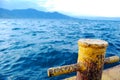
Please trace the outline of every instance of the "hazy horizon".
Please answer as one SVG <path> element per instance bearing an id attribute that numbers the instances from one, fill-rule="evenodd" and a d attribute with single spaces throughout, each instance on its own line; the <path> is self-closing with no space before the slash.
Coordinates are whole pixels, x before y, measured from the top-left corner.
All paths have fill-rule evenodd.
<path id="1" fill-rule="evenodd" d="M 88 16 L 93 17 L 120 17 L 120 13 L 119 8 L 120 7 L 119 3 L 120 1 L 118 0 L 92 0 L 93 1 L 85 0 L 33 0 L 35 1 L 31 0 L 0 0 L 0 8 L 11 9 L 23 9 L 32 8 L 40 11 L 51 12 L 57 12 L 67 15 L 74 17 Z"/>
<path id="2" fill-rule="evenodd" d="M 11 11 L 14 10 L 24 10 L 31 9 L 44 12 L 46 12 L 50 13 L 48 12 L 52 13 L 56 12 L 61 14 L 62 15 L 68 16 L 73 18 L 80 19 L 84 19 L 97 20 L 120 20 L 120 17 L 110 17 L 96 16 L 81 16 L 83 15 L 79 16 L 74 16 L 67 14 L 61 13 L 57 11 L 52 11 L 54 12 L 48 11 L 38 10 L 33 8 L 29 8 L 17 9 L 13 9 L 1 8 L 2 9 L 6 9 Z"/>

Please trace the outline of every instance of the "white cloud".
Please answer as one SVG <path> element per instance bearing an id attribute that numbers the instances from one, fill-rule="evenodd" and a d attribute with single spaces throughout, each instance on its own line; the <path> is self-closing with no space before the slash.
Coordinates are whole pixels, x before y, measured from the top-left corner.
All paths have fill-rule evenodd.
<path id="1" fill-rule="evenodd" d="M 119 11 L 120 5 L 120 0 L 0 0 L 0 7 L 6 8 L 9 9 L 14 9 L 19 8 L 17 9 L 22 8 L 20 9 L 25 8 L 32 8 L 40 10 L 49 11 L 57 11 L 68 15 L 79 16 L 99 16 L 114 17 L 120 17 L 120 9 Z"/>
<path id="2" fill-rule="evenodd" d="M 49 11 L 57 11 L 67 14 L 77 16 L 82 16 L 80 15 L 84 16 L 88 16 L 86 15 L 91 16 L 99 16 L 114 17 L 120 17 L 120 9 L 119 11 L 120 5 L 120 0 L 47 0 L 45 4 L 42 6 L 46 7 Z"/>

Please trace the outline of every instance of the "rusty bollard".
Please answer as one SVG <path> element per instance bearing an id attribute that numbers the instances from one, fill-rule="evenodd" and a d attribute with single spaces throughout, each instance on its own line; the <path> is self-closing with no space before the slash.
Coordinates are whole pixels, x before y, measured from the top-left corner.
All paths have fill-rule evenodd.
<path id="1" fill-rule="evenodd" d="M 105 57 L 106 47 L 107 49 L 108 43 L 106 41 L 95 39 L 80 39 L 78 42 L 79 49 L 78 54 L 78 62 L 74 64 L 62 66 L 57 67 L 49 68 L 47 72 L 48 72 L 48 75 L 49 77 L 56 76 L 64 74 L 67 74 L 73 72 L 77 72 L 77 76 L 76 80 L 101 80 L 102 71 L 104 63 L 105 64 L 109 64 L 113 63 L 118 62 L 120 61 L 120 56 L 114 56 L 106 58 Z"/>
<path id="2" fill-rule="evenodd" d="M 106 47 L 107 49 L 108 43 L 106 41 L 95 39 L 80 39 L 78 42 L 79 47 L 78 56 L 78 61 L 77 63 L 68 65 L 62 66 L 57 67 L 49 68 L 47 72 L 48 72 L 48 75 L 49 77 L 56 76 L 64 74 L 67 74 L 73 72 L 77 72 L 77 76 L 76 80 L 101 80 L 102 69 L 104 64 L 109 64 L 113 63 L 118 62 L 120 61 L 120 57 L 118 56 L 114 56 L 106 58 L 105 57 Z"/>
<path id="3" fill-rule="evenodd" d="M 76 80 L 101 80 L 102 71 L 104 63 L 105 56 L 107 45 L 108 47 L 108 43 L 106 41 L 95 39 L 80 39 L 78 42 L 79 51 L 78 52 L 78 64 L 81 64 L 82 66 L 82 71 L 77 71 L 77 75 Z"/>

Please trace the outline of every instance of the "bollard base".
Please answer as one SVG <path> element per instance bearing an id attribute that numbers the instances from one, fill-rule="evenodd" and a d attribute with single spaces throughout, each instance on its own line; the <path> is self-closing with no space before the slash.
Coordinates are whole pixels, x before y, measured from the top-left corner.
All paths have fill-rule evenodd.
<path id="1" fill-rule="evenodd" d="M 113 67 L 109 69 L 104 70 L 102 76 L 102 80 L 120 80 L 120 65 Z M 69 78 L 63 79 L 66 80 L 76 80 L 76 76 L 74 76 Z"/>

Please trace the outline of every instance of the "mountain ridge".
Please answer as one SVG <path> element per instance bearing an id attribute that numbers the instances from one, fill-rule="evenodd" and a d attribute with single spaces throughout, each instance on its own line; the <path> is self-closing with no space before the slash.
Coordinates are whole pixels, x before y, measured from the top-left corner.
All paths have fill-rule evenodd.
<path id="1" fill-rule="evenodd" d="M 0 20 L 2 18 L 6 18 L 10 19 L 15 18 L 26 18 L 30 19 L 28 18 L 37 19 L 75 19 L 82 20 L 80 19 L 85 20 L 109 20 L 120 21 L 120 17 L 106 17 L 92 16 L 85 16 L 73 17 L 68 15 L 62 14 L 58 12 L 47 12 L 41 11 L 34 9 L 30 8 L 26 9 L 15 9 L 11 10 L 2 8 L 0 8 Z"/>
<path id="2" fill-rule="evenodd" d="M 56 12 L 49 12 L 39 11 L 35 9 L 30 8 L 28 9 L 17 9 L 11 10 L 0 8 L 0 18 L 44 18 L 57 19 L 71 19 L 72 17 L 66 15 Z"/>

